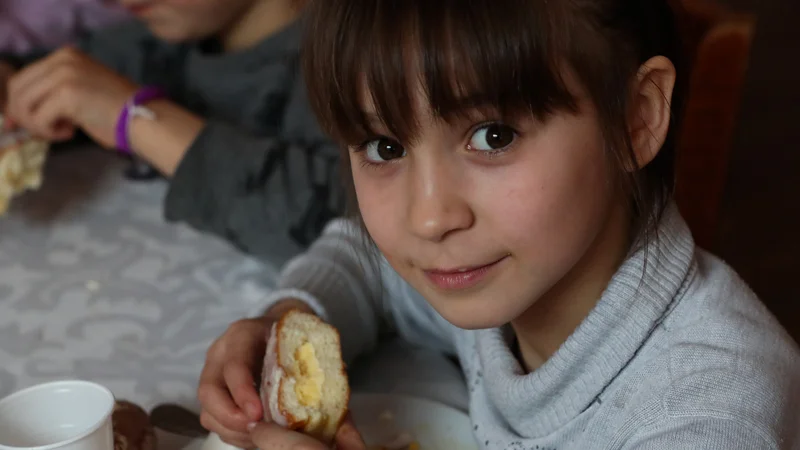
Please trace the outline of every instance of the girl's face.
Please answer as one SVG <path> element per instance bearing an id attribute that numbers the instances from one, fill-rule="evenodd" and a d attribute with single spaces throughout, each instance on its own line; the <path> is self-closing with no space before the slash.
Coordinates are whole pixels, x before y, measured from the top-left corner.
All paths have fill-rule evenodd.
<path id="1" fill-rule="evenodd" d="M 460 327 L 470 329 L 496 327 L 514 320 L 565 279 L 572 279 L 575 268 L 593 264 L 586 260 L 600 241 L 619 230 L 612 230 L 612 212 L 619 210 L 617 191 L 612 183 L 604 143 L 595 110 L 587 101 L 581 101 L 579 114 L 557 113 L 542 124 L 533 117 L 506 124 L 493 120 L 493 115 L 472 110 L 471 118 L 448 123 L 433 117 L 423 94 L 414 100 L 419 112 L 420 132 L 415 142 L 396 142 L 390 134 L 351 149 L 351 165 L 359 207 L 370 236 L 397 272 L 419 291 L 445 319 Z M 380 133 L 387 128 L 376 123 Z M 367 113 L 375 111 L 367 105 Z"/>

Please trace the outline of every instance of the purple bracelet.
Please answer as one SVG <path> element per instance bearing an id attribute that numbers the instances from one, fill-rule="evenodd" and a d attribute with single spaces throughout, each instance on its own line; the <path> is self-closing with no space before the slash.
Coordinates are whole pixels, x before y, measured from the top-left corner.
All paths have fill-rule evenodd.
<path id="1" fill-rule="evenodd" d="M 117 149 L 122 153 L 127 154 L 132 154 L 128 134 L 130 120 L 137 115 L 137 108 L 141 105 L 150 101 L 167 97 L 166 93 L 163 89 L 153 86 L 146 86 L 137 91 L 126 103 L 121 112 L 116 125 L 116 130 L 115 137 Z"/>

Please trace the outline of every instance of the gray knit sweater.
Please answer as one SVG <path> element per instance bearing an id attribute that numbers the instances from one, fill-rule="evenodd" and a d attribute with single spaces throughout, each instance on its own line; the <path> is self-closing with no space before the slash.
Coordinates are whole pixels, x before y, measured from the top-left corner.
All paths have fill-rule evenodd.
<path id="1" fill-rule="evenodd" d="M 364 253 L 353 250 L 359 241 L 354 228 L 344 221 L 332 223 L 321 239 L 284 269 L 280 289 L 267 302 L 289 297 L 303 298 L 341 331 L 346 360 L 375 347 L 380 331 L 388 325 L 408 341 L 454 353 L 460 360 L 470 391 L 470 412 L 476 439 L 483 448 L 548 450 L 589 449 L 800 449 L 800 359 L 797 346 L 735 272 L 718 259 L 697 248 L 676 207 L 671 206 L 659 225 L 659 239 L 650 244 L 649 252 L 634 251 L 616 273 L 593 311 L 553 356 L 534 372 L 526 374 L 510 350 L 510 334 L 507 329 L 461 330 L 446 322 L 383 261 L 371 266 Z"/>

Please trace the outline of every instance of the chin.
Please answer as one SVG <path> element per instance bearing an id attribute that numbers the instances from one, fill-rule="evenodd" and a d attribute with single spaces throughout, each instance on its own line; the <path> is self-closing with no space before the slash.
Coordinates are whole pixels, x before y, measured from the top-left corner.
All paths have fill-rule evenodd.
<path id="1" fill-rule="evenodd" d="M 443 318 L 455 326 L 465 330 L 477 330 L 497 328 L 504 326 L 511 322 L 518 314 L 511 311 L 507 311 L 507 308 L 498 308 L 497 305 L 485 305 L 486 299 L 470 299 L 473 301 L 458 299 L 449 299 L 444 302 L 438 302 L 432 305 Z"/>
<path id="2" fill-rule="evenodd" d="M 179 27 L 171 26 L 167 26 L 160 24 L 149 23 L 148 28 L 153 35 L 163 41 L 170 43 L 181 43 L 195 40 L 198 38 L 192 35 L 192 34 L 180 29 Z"/>

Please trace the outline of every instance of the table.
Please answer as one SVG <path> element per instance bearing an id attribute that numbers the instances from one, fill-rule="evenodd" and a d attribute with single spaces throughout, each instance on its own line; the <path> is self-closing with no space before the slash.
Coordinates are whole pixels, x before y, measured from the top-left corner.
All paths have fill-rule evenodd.
<path id="1" fill-rule="evenodd" d="M 117 397 L 132 400 L 148 410 L 157 403 L 172 402 L 197 410 L 196 385 L 208 345 L 231 323 L 254 309 L 275 284 L 278 271 L 286 257 L 278 256 L 272 261 L 257 261 L 244 255 L 220 239 L 163 220 L 161 207 L 166 190 L 165 181 L 133 182 L 122 177 L 127 161 L 89 145 L 50 153 L 43 189 L 20 198 L 6 217 L 0 219 L 0 397 L 27 386 L 54 379 L 79 378 L 99 382 L 110 388 Z M 436 399 L 466 410 L 466 391 L 457 368 L 438 354 L 393 342 L 355 366 L 353 376 L 355 389 L 400 392 Z"/>

